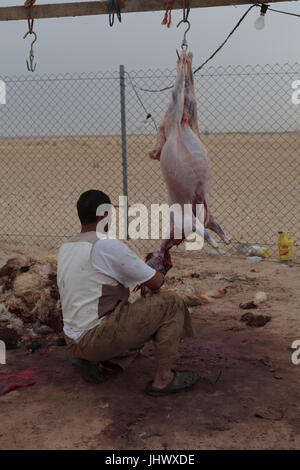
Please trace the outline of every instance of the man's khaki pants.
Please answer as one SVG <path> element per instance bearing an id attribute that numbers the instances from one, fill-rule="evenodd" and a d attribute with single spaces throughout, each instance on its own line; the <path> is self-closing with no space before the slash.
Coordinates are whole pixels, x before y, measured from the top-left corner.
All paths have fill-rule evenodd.
<path id="1" fill-rule="evenodd" d="M 67 343 L 75 356 L 94 362 L 99 362 L 108 360 L 125 369 L 135 357 L 144 343 L 152 339 L 155 347 L 158 364 L 161 365 L 170 363 L 177 352 L 178 344 L 182 338 L 194 336 L 194 333 L 188 308 L 180 296 L 170 291 L 163 291 L 150 297 L 141 298 L 133 303 L 126 301 L 121 302 L 114 311 L 106 315 L 100 324 L 89 331 L 77 343 L 66 337 Z"/>

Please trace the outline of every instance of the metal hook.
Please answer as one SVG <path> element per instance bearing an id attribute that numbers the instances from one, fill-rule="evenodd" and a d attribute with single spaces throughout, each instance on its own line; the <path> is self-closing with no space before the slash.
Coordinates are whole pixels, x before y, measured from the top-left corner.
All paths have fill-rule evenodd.
<path id="1" fill-rule="evenodd" d="M 188 46 L 187 39 L 186 41 L 186 36 L 191 27 L 191 25 L 189 21 L 187 20 L 182 20 L 177 24 L 177 28 L 179 27 L 181 23 L 187 23 L 188 25 L 188 27 L 184 33 L 183 41 L 181 47 L 183 49 L 187 50 Z"/>
<path id="2" fill-rule="evenodd" d="M 34 65 L 33 66 L 34 54 L 33 44 L 37 41 L 37 36 L 35 32 L 33 30 L 34 23 L 34 19 L 32 14 L 33 4 L 34 4 L 36 0 L 26 0 L 24 5 L 28 12 L 28 16 L 27 20 L 28 24 L 28 31 L 23 37 L 24 40 L 28 35 L 32 35 L 35 37 L 34 38 L 31 44 L 29 56 L 29 61 L 27 60 L 26 62 L 28 71 L 34 72 L 36 68 L 36 64 Z"/>
<path id="3" fill-rule="evenodd" d="M 34 72 L 37 64 L 33 65 L 34 55 L 34 51 L 33 46 L 36 41 L 37 41 L 37 37 L 36 33 L 32 31 L 28 31 L 24 36 L 23 39 L 24 39 L 29 35 L 34 35 L 34 38 L 31 44 L 29 58 L 29 62 L 27 59 L 26 62 L 28 71 Z"/>

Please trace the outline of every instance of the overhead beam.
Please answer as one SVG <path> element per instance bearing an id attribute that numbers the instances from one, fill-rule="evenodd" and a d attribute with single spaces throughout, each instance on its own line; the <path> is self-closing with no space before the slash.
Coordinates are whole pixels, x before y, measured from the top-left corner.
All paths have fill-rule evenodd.
<path id="1" fill-rule="evenodd" d="M 98 15 L 103 15 L 108 13 L 107 0 L 101 0 L 96 2 L 87 1 L 83 2 L 63 3 L 58 3 L 39 5 L 35 5 L 31 7 L 32 17 L 39 19 L 67 17 Z M 165 10 L 167 2 L 166 0 L 120 0 L 119 5 L 122 13 L 128 13 Z M 235 5 L 252 4 L 257 2 L 249 0 L 190 0 L 191 8 L 213 7 Z M 0 7 L 0 21 L 24 20 L 28 18 L 28 9 L 23 6 L 16 6 L 14 7 Z M 174 0 L 173 5 L 173 9 L 182 9 L 182 0 Z M 259 3 L 274 3 L 292 0 L 260 0 Z"/>

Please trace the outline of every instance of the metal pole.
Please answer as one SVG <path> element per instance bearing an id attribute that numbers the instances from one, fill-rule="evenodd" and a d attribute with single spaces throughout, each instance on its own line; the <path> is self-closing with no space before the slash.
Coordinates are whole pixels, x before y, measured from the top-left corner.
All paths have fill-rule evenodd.
<path id="1" fill-rule="evenodd" d="M 128 234 L 128 193 L 127 170 L 127 156 L 126 133 L 126 118 L 125 95 L 125 69 L 124 65 L 120 65 L 120 93 L 121 115 L 121 127 L 122 149 L 122 157 L 123 179 L 123 195 L 126 196 L 126 201 L 124 209 L 124 235 L 126 239 L 129 239 Z"/>

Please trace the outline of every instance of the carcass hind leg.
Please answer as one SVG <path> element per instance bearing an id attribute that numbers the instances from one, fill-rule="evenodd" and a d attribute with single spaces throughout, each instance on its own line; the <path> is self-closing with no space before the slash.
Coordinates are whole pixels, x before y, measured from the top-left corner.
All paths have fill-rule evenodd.
<path id="1" fill-rule="evenodd" d="M 217 242 L 211 236 L 204 227 L 200 220 L 193 215 L 193 231 L 195 232 L 214 248 L 218 250 L 219 247 Z"/>
<path id="2" fill-rule="evenodd" d="M 213 231 L 218 234 L 221 239 L 228 245 L 231 243 L 231 240 L 226 236 L 224 232 L 220 226 L 217 222 L 212 214 L 211 215 L 210 213 L 208 222 L 205 224 L 206 228 L 207 228 Z"/>
<path id="3" fill-rule="evenodd" d="M 196 191 L 192 206 L 193 208 L 193 232 L 195 232 L 207 242 L 214 248 L 218 250 L 219 247 L 217 242 L 213 239 L 206 229 L 206 223 L 204 227 L 205 214 L 207 213 L 207 205 L 200 185 L 198 185 L 197 191 Z"/>

